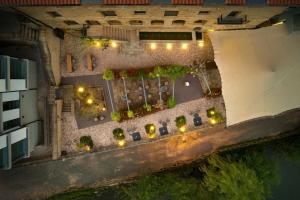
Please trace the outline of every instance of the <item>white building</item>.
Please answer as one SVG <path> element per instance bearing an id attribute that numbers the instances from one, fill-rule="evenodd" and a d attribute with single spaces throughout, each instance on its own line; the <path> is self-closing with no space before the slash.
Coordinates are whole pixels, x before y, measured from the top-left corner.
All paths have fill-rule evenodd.
<path id="1" fill-rule="evenodd" d="M 11 168 L 13 163 L 22 158 L 29 157 L 32 150 L 38 143 L 38 136 L 41 129 L 41 125 L 38 114 L 37 105 L 37 70 L 35 62 L 27 59 L 21 59 L 8 56 L 0 56 L 0 169 L 7 169 Z"/>

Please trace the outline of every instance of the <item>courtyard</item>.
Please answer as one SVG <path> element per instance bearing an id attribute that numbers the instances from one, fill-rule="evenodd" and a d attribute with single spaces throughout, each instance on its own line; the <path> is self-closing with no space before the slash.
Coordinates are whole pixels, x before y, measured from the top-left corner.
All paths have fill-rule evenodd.
<path id="1" fill-rule="evenodd" d="M 74 34 L 66 36 L 61 47 L 61 71 L 62 79 L 61 84 L 69 90 L 63 92 L 64 98 L 64 107 L 70 106 L 74 109 L 63 112 L 62 117 L 62 150 L 68 153 L 73 153 L 85 151 L 80 144 L 82 137 L 90 137 L 92 141 L 92 147 L 94 151 L 105 149 L 109 147 L 122 146 L 132 143 L 150 142 L 150 141 L 171 135 L 180 134 L 196 128 L 207 127 L 224 122 L 225 108 L 221 91 L 221 82 L 218 70 L 213 60 L 214 56 L 212 46 L 207 34 L 203 36 L 202 44 L 195 42 L 184 43 L 180 41 L 154 43 L 142 41 L 137 42 L 111 41 L 103 46 L 96 39 L 94 43 L 87 44 Z M 208 115 L 208 111 L 219 114 L 216 118 Z M 109 71 L 112 78 L 105 77 Z M 70 71 L 70 63 L 69 58 L 71 58 L 72 69 Z M 153 130 L 154 135 L 148 134 Z M 93 91 L 89 88 L 98 88 Z"/>

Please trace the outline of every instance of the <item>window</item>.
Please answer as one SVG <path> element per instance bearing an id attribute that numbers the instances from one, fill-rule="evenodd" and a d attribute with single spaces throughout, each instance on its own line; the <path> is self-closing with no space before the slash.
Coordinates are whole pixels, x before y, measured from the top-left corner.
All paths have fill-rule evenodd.
<path id="1" fill-rule="evenodd" d="M 62 15 L 57 12 L 53 11 L 49 11 L 51 12 L 47 12 L 47 14 L 55 18 L 58 17 L 62 17 Z"/>
<path id="2" fill-rule="evenodd" d="M 208 21 L 206 20 L 198 20 L 193 23 L 195 24 L 204 24 Z"/>
<path id="3" fill-rule="evenodd" d="M 79 24 L 75 21 L 71 20 L 64 20 L 63 22 L 68 25 L 77 25 Z"/>
<path id="4" fill-rule="evenodd" d="M 3 102 L 3 111 L 11 110 L 13 109 L 20 108 L 20 101 L 18 100 L 13 100 L 15 101 L 11 101 Z"/>
<path id="5" fill-rule="evenodd" d="M 104 16 L 117 16 L 115 12 L 116 11 L 101 11 L 101 14 Z"/>
<path id="6" fill-rule="evenodd" d="M 174 20 L 172 23 L 172 25 L 184 25 L 185 23 L 185 21 L 183 20 Z"/>
<path id="7" fill-rule="evenodd" d="M 134 14 L 137 15 L 145 15 L 146 13 L 146 11 L 134 11 Z"/>
<path id="8" fill-rule="evenodd" d="M 164 21 L 162 20 L 152 20 L 151 23 L 151 25 L 164 25 Z"/>
<path id="9" fill-rule="evenodd" d="M 202 15 L 207 15 L 211 12 L 209 11 L 199 11 L 199 13 L 197 14 Z"/>
<path id="10" fill-rule="evenodd" d="M 22 139 L 24 140 L 21 140 L 11 145 L 11 149 L 12 161 L 15 161 L 16 159 L 24 157 L 26 154 L 27 145 L 26 144 L 27 139 Z"/>
<path id="11" fill-rule="evenodd" d="M 7 61 L 4 57 L 0 56 L 0 79 L 6 79 L 7 75 Z"/>
<path id="12" fill-rule="evenodd" d="M 129 21 L 130 25 L 141 25 L 144 23 L 140 20 L 131 20 Z"/>
<path id="13" fill-rule="evenodd" d="M 10 120 L 3 123 L 3 129 L 4 131 L 7 130 L 20 126 L 20 118 L 15 119 L 11 120 Z"/>
<path id="14" fill-rule="evenodd" d="M 22 62 L 22 59 L 18 59 L 12 58 L 10 60 L 10 78 L 13 79 L 26 79 L 27 69 L 25 62 Z"/>
<path id="15" fill-rule="evenodd" d="M 165 11 L 164 16 L 177 16 L 178 15 L 178 11 Z"/>
<path id="16" fill-rule="evenodd" d="M 234 11 L 230 12 L 227 16 L 232 17 L 236 17 L 240 12 L 241 11 Z"/>
<path id="17" fill-rule="evenodd" d="M 7 165 L 8 157 L 7 147 L 6 147 L 2 149 L 0 149 L 0 168 L 2 168 L 6 166 Z"/>
<path id="18" fill-rule="evenodd" d="M 86 23 L 89 25 L 101 25 L 98 21 L 92 20 L 86 20 Z"/>
<path id="19" fill-rule="evenodd" d="M 110 25 L 121 25 L 121 22 L 117 20 L 110 20 L 106 22 Z"/>

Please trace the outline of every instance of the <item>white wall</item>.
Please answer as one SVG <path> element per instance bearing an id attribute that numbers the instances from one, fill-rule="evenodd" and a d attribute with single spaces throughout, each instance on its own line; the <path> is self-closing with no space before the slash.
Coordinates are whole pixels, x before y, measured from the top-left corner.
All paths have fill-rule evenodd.
<path id="1" fill-rule="evenodd" d="M 285 25 L 280 25 L 256 30 L 217 32 L 213 32 L 209 34 L 214 48 L 215 55 L 215 59 L 221 75 L 223 95 L 226 109 L 227 125 L 235 124 L 247 120 L 264 116 L 276 115 L 287 110 L 300 107 L 300 33 L 288 33 L 286 29 Z"/>

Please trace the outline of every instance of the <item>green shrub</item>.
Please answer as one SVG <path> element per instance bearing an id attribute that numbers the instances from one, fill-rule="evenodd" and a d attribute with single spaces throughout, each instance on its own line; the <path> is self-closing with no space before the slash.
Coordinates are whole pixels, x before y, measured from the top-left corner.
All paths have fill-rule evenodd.
<path id="1" fill-rule="evenodd" d="M 111 118 L 114 122 L 115 121 L 119 122 L 121 119 L 121 114 L 118 112 L 111 112 Z"/>
<path id="2" fill-rule="evenodd" d="M 213 117 L 216 113 L 216 111 L 215 107 L 210 107 L 212 108 L 207 109 L 207 117 L 209 118 Z"/>
<path id="3" fill-rule="evenodd" d="M 103 79 L 106 80 L 113 80 L 114 78 L 114 72 L 110 69 L 106 69 L 103 74 Z"/>
<path id="4" fill-rule="evenodd" d="M 156 128 L 154 124 L 146 124 L 145 126 L 145 130 L 149 138 L 155 138 L 156 136 Z"/>
<path id="5" fill-rule="evenodd" d="M 81 147 L 88 146 L 92 149 L 94 145 L 92 140 L 91 136 L 82 136 L 81 135 L 80 140 L 79 146 Z"/>
<path id="6" fill-rule="evenodd" d="M 176 117 L 175 121 L 176 123 L 176 127 L 179 128 L 185 125 L 186 125 L 186 117 L 182 115 L 183 116 L 180 116 Z"/>
<path id="7" fill-rule="evenodd" d="M 134 112 L 131 110 L 130 109 L 127 113 L 128 118 L 133 118 L 134 116 Z"/>
<path id="8" fill-rule="evenodd" d="M 176 102 L 175 98 L 171 97 L 169 97 L 167 101 L 167 107 L 170 108 L 174 108 L 176 106 Z"/>
<path id="9" fill-rule="evenodd" d="M 117 128 L 113 130 L 113 135 L 116 140 L 124 140 L 125 138 L 124 132 L 123 129 L 119 128 Z"/>
<path id="10" fill-rule="evenodd" d="M 143 107 L 147 112 L 151 112 L 152 110 L 152 109 L 151 105 L 147 104 L 144 104 Z"/>

